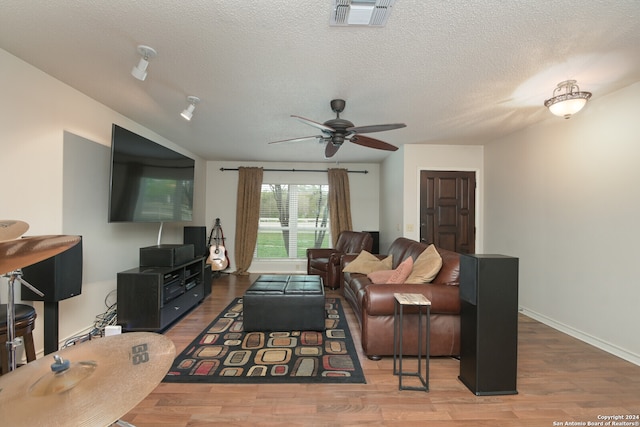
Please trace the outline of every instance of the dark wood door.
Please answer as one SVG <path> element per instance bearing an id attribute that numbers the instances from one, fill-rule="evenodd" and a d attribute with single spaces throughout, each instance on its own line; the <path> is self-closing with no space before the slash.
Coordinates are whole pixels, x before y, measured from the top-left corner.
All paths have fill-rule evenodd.
<path id="1" fill-rule="evenodd" d="M 421 171 L 420 178 L 420 237 L 421 241 L 428 244 L 432 243 L 439 247 L 461 253 L 475 253 L 475 193 L 476 183 L 475 172 L 457 171 Z"/>

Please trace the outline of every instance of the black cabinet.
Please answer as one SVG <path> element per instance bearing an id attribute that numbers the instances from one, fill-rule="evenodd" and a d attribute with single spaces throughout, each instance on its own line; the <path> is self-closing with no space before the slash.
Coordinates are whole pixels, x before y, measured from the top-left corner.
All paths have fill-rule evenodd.
<path id="1" fill-rule="evenodd" d="M 516 394 L 518 323 L 518 258 L 501 255 L 460 255 L 461 336 L 460 379 L 475 395 L 491 395 Z"/>
<path id="2" fill-rule="evenodd" d="M 117 278 L 117 322 L 126 331 L 162 331 L 203 300 L 205 293 L 205 257 L 199 257 L 189 262 L 171 267 L 139 267 L 118 273 Z"/>

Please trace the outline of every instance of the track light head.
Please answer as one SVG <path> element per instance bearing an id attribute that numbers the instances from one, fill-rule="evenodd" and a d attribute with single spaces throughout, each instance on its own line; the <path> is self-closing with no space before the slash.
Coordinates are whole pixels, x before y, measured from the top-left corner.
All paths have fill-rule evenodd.
<path id="1" fill-rule="evenodd" d="M 181 113 L 181 115 L 185 120 L 190 121 L 193 115 L 193 113 L 195 109 L 196 104 L 200 102 L 199 98 L 195 96 L 189 96 L 188 95 L 187 100 L 189 104 L 186 109 L 184 109 Z"/>
<path id="2" fill-rule="evenodd" d="M 147 68 L 149 64 L 149 59 L 153 58 L 157 56 L 157 52 L 152 48 L 148 46 L 141 45 L 136 49 L 141 56 L 138 65 L 134 66 L 131 73 L 136 79 L 143 81 L 147 78 Z"/>

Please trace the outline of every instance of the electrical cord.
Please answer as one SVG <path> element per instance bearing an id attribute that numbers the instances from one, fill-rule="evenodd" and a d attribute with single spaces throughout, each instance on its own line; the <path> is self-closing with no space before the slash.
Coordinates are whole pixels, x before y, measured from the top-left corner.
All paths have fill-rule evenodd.
<path id="1" fill-rule="evenodd" d="M 106 326 L 116 325 L 117 321 L 117 302 L 110 302 L 110 297 L 116 293 L 116 289 L 107 294 L 104 301 L 106 307 L 107 307 L 106 311 L 97 315 L 94 322 L 93 328 L 87 330 L 88 332 L 72 337 L 65 341 L 62 348 L 64 348 L 78 344 L 92 339 L 92 338 L 104 336 L 104 330 Z"/>

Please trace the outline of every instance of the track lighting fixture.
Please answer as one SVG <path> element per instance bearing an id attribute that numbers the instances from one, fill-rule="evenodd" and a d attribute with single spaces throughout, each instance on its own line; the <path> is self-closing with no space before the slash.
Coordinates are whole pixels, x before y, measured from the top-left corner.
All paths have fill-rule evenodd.
<path id="1" fill-rule="evenodd" d="M 586 104 L 592 95 L 590 92 L 581 92 L 577 84 L 576 80 L 566 80 L 558 84 L 552 95 L 552 98 L 546 100 L 544 104 L 550 111 L 554 115 L 568 119 L 574 114 L 580 111 Z"/>
<path id="2" fill-rule="evenodd" d="M 189 104 L 186 109 L 182 111 L 181 115 L 185 120 L 190 121 L 193 115 L 193 112 L 195 109 L 196 104 L 200 102 L 199 98 L 195 96 L 189 96 L 188 95 L 187 100 Z"/>
<path id="3" fill-rule="evenodd" d="M 144 81 L 147 76 L 147 68 L 149 63 L 149 59 L 153 58 L 157 56 L 157 52 L 152 48 L 148 46 L 141 45 L 136 49 L 141 56 L 140 60 L 137 66 L 134 66 L 131 72 L 132 75 L 139 80 Z"/>

